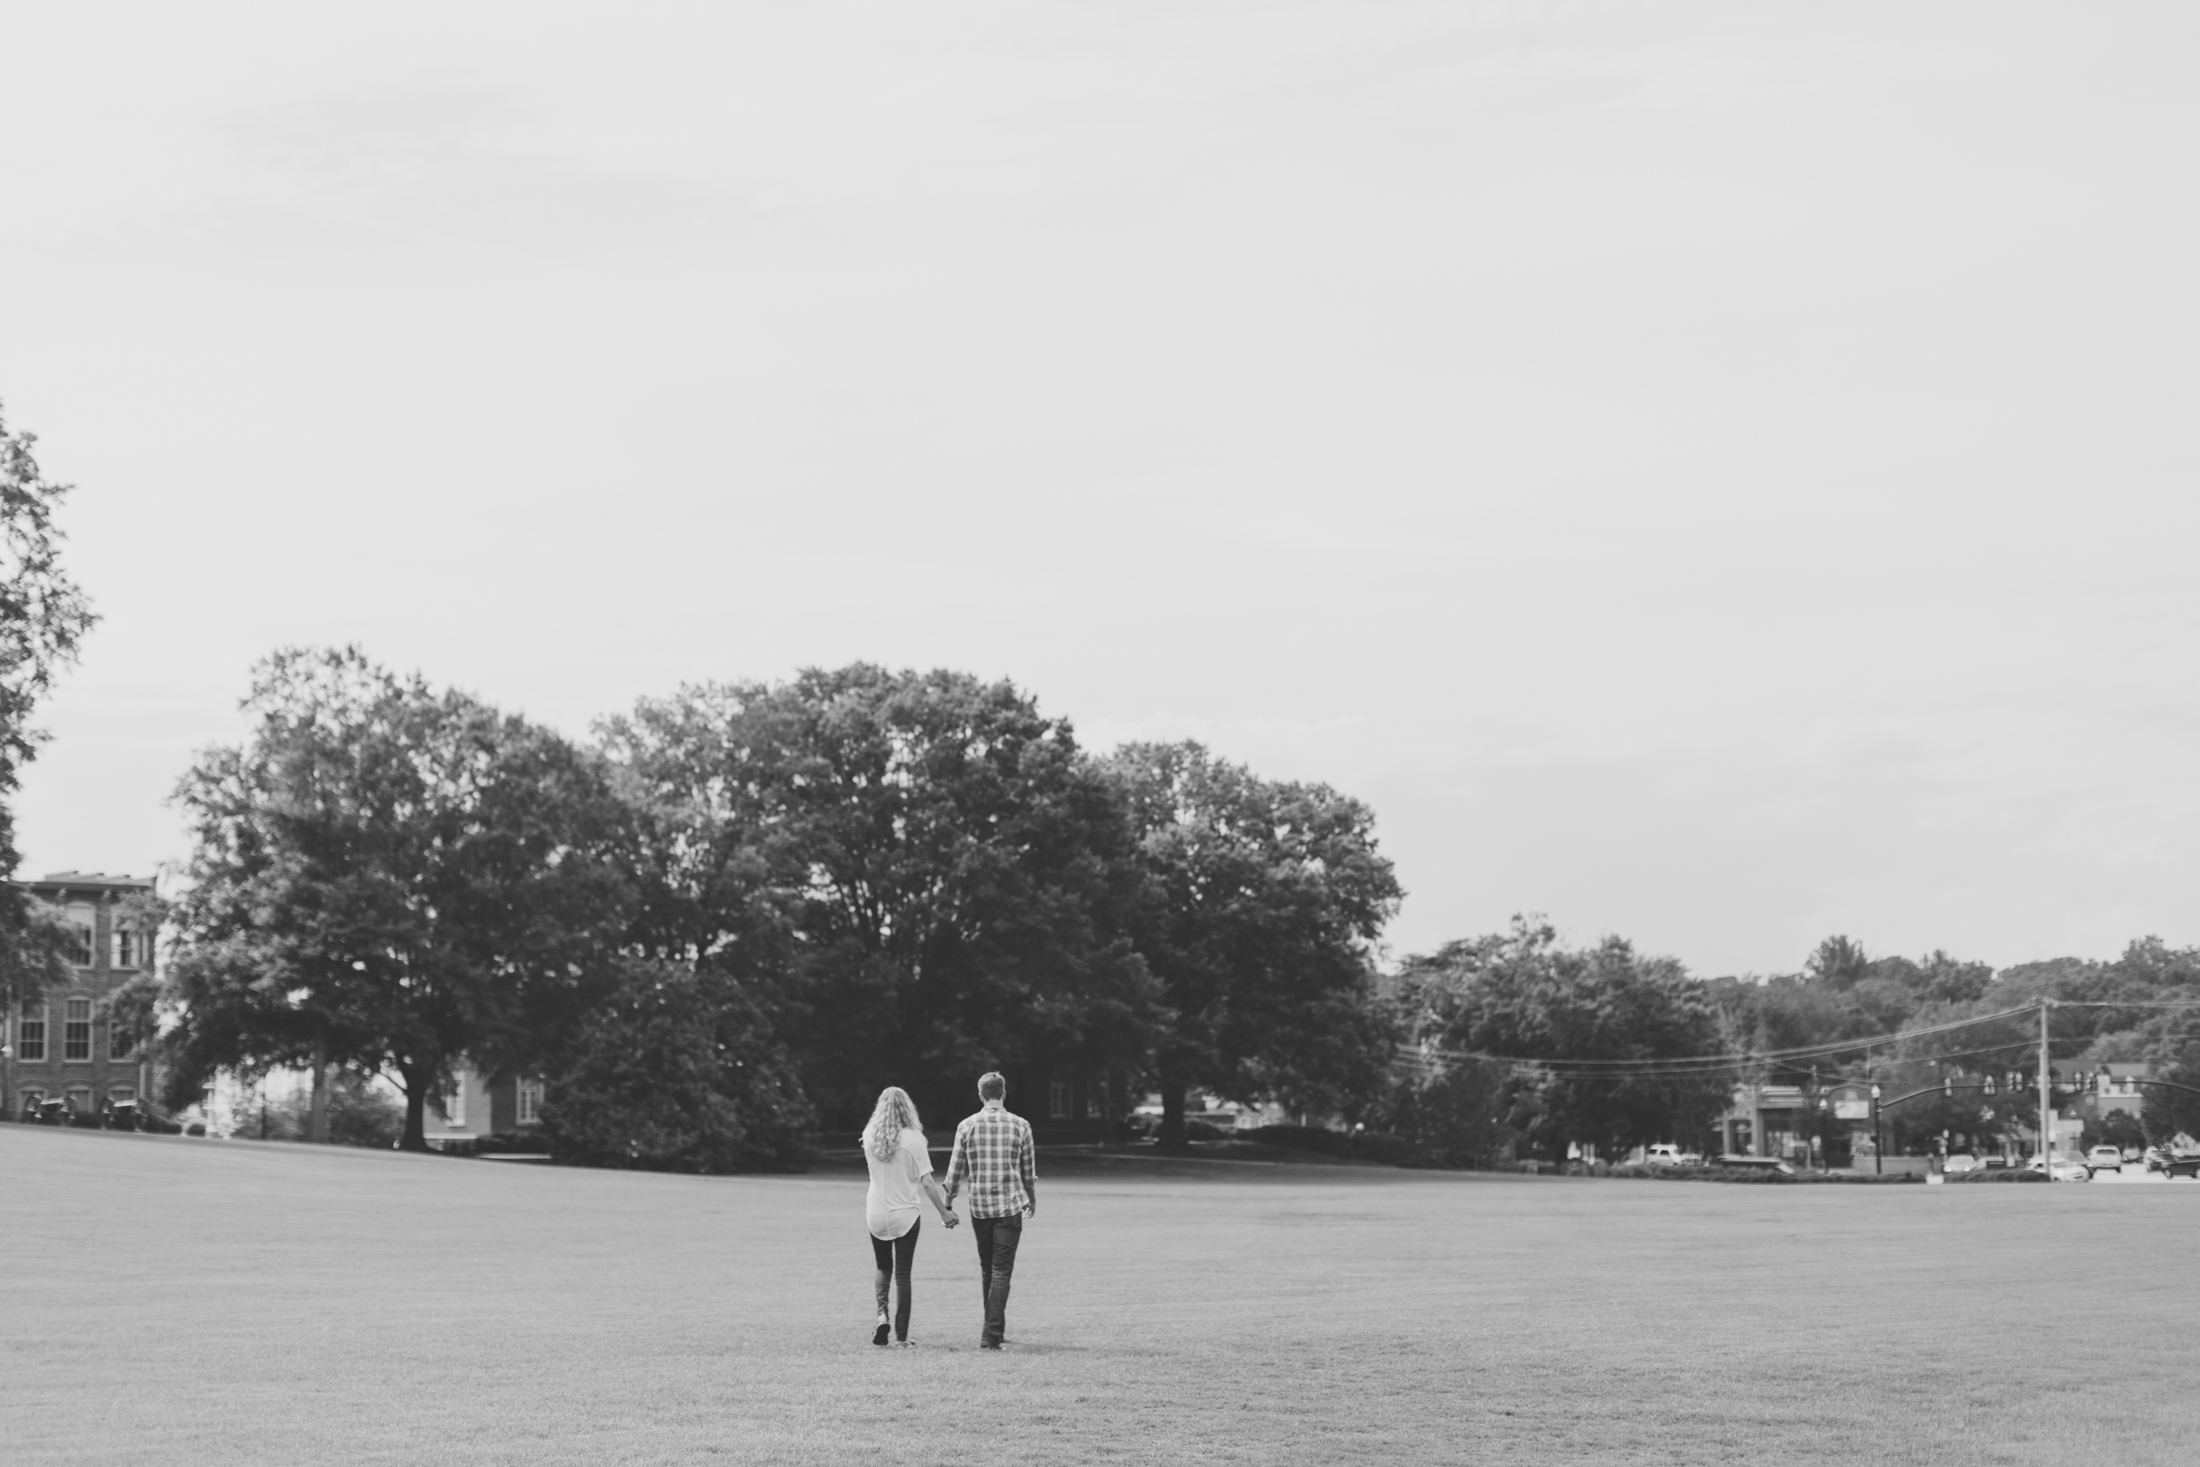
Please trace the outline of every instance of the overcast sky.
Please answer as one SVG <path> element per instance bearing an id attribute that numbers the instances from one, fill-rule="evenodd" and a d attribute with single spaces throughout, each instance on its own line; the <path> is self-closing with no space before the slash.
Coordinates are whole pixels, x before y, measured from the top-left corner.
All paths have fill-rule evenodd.
<path id="1" fill-rule="evenodd" d="M 280 644 L 346 642 L 567 730 L 688 680 L 766 678 L 857 659 L 1014 678 L 1094 744 L 1191 736 L 1272 776 L 1323 780 L 1371 802 L 1410 896 L 1390 942 L 1412 952 L 1540 910 L 1580 940 L 1616 931 L 1705 973 L 1790 969 L 1833 931 L 1879 952 L 2111 956 L 2135 934 L 2200 943 L 2200 689 L 2194 678 L 2200 500 L 2200 10 L 2186 4 L 1061 3 L 595 5 L 11 4 L 0 16 L 0 398 L 72 499 L 70 559 L 105 619 L 43 719 L 53 736 L 17 802 L 26 869 L 145 870 L 186 850 L 169 791 L 196 748 L 235 738 L 250 664 Z"/>

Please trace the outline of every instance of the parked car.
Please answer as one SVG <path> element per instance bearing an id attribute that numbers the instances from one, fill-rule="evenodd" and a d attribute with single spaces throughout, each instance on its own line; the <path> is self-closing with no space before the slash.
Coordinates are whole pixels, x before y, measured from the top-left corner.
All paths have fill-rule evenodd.
<path id="1" fill-rule="evenodd" d="M 2045 1170 L 2052 1181 L 2089 1181 L 2092 1174 L 2084 1163 L 2055 1152 L 2046 1159 Z M 2042 1158 L 2036 1155 L 2027 1164 L 2026 1171 L 2039 1172 L 2043 1170 Z"/>
<path id="2" fill-rule="evenodd" d="M 2090 1149 L 2086 1155 L 2085 1162 L 2089 1175 L 2104 1170 L 2114 1171 L 2121 1174 L 2123 1159 L 2120 1149 L 2112 1145 L 2101 1145 Z"/>
<path id="3" fill-rule="evenodd" d="M 1645 1164 L 1652 1167 L 1683 1167 L 1702 1165 L 1702 1158 L 1700 1154 L 1684 1151 L 1675 1145 L 1660 1143 L 1646 1147 Z"/>
<path id="4" fill-rule="evenodd" d="M 1977 1157 L 1969 1153 L 1953 1153 L 1946 1158 L 1943 1165 L 1943 1170 L 1946 1174 L 1955 1175 L 1965 1174 L 1980 1169 L 1980 1163 Z"/>

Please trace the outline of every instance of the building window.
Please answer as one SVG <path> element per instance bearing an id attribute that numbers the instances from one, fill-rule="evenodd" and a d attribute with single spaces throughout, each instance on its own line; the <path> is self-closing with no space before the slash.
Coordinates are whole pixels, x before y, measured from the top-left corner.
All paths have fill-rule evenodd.
<path id="1" fill-rule="evenodd" d="M 132 1056 L 136 1047 L 131 1027 L 110 1014 L 107 1023 L 109 1040 L 108 1057 L 111 1061 L 128 1061 Z"/>
<path id="2" fill-rule="evenodd" d="M 25 1062 L 44 1062 L 47 1057 L 47 1024 L 45 1007 L 41 1006 L 26 1010 L 20 1022 L 18 1058 Z"/>
<path id="3" fill-rule="evenodd" d="M 516 1123 L 521 1126 L 530 1126 L 538 1123 L 545 1085 L 538 1079 L 522 1079 L 517 1082 L 516 1093 Z"/>
<path id="4" fill-rule="evenodd" d="M 78 966 L 89 967 L 94 965 L 96 921 L 95 913 L 91 907 L 71 905 L 66 911 L 71 940 L 68 955 L 70 961 Z"/>
<path id="5" fill-rule="evenodd" d="M 112 963 L 114 967 L 127 969 L 141 966 L 147 955 L 138 933 L 127 927 L 118 926 L 112 934 Z"/>
<path id="6" fill-rule="evenodd" d="M 1050 1083 L 1050 1117 L 1054 1119 L 1068 1119 L 1072 1113 L 1072 1086 L 1067 1080 L 1055 1080 Z"/>
<path id="7" fill-rule="evenodd" d="M 88 1062 L 91 1058 L 91 1000 L 87 997 L 70 997 L 65 1002 L 63 1045 L 63 1062 Z"/>
<path id="8" fill-rule="evenodd" d="M 137 1097 L 135 1088 L 127 1085 L 110 1086 L 108 1094 L 109 1101 L 117 1105 L 128 1103 L 134 1103 Z"/>
<path id="9" fill-rule="evenodd" d="M 73 1086 L 68 1088 L 65 1097 L 67 1109 L 73 1115 L 81 1116 L 92 1114 L 92 1092 L 88 1086 Z"/>
<path id="10" fill-rule="evenodd" d="M 453 1077 L 449 1088 L 440 1099 L 440 1107 L 449 1128 L 463 1128 L 465 1121 L 465 1078 L 462 1074 Z"/>

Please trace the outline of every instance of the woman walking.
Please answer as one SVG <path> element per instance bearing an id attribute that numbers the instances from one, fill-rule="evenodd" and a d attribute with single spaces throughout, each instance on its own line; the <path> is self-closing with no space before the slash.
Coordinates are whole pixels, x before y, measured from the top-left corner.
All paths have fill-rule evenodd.
<path id="1" fill-rule="evenodd" d="M 862 1135 L 862 1145 L 869 1175 L 866 1210 L 876 1269 L 875 1293 L 878 1312 L 873 1344 L 884 1347 L 889 1341 L 888 1282 L 894 1282 L 898 1296 L 890 1327 L 897 1344 L 907 1347 L 912 1299 L 911 1267 L 921 1225 L 921 1204 L 928 1199 L 951 1230 L 959 1222 L 932 1172 L 926 1140 L 914 1104 L 901 1088 L 889 1086 L 881 1092 L 872 1116 Z"/>

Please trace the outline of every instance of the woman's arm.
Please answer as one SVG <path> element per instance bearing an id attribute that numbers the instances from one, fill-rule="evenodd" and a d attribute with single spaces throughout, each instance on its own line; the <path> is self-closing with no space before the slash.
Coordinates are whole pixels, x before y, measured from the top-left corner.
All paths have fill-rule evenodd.
<path id="1" fill-rule="evenodd" d="M 952 1211 L 945 1193 L 934 1176 L 928 1172 L 920 1180 L 921 1188 L 940 1214 L 944 1225 L 949 1228 L 955 1227 L 959 1220 L 956 1214 Z"/>

